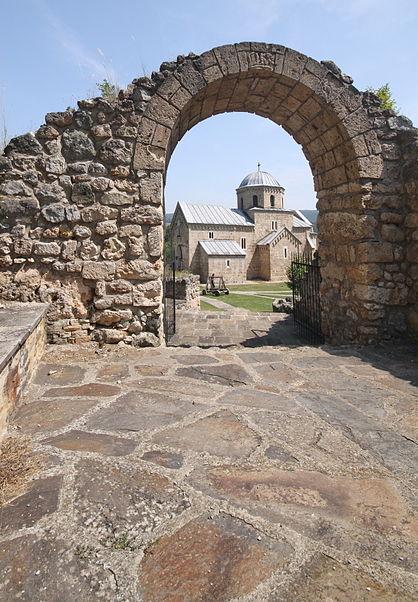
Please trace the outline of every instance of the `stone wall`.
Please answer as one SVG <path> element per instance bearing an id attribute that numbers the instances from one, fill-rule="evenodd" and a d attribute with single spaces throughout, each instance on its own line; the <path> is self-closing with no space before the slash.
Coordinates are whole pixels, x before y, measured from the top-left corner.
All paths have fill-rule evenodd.
<path id="1" fill-rule="evenodd" d="M 48 302 L 50 306 L 48 317 L 48 335 L 51 342 L 80 342 L 91 338 L 108 342 L 126 341 L 135 342 L 135 338 L 143 329 L 161 339 L 162 261 L 162 218 L 161 186 L 156 192 L 155 174 L 135 171 L 131 165 L 137 126 L 147 89 L 134 84 L 114 103 L 98 98 L 79 102 L 79 110 L 47 114 L 45 124 L 36 131 L 13 139 L 0 159 L 0 223 L 0 298 L 11 300 Z"/>
<path id="2" fill-rule="evenodd" d="M 417 242 L 416 148 L 418 132 L 407 118 L 379 109 L 379 99 L 372 94 L 360 92 L 332 61 L 318 62 L 291 49 L 274 44 L 244 43 L 215 48 L 199 56 L 192 54 L 164 64 L 150 78 L 135 79 L 114 103 L 95 98 L 77 103 L 79 110 L 47 114 L 46 121 L 37 131 L 13 139 L 0 159 L 0 298 L 49 302 L 48 326 L 51 340 L 95 340 L 138 342 L 138 332 L 150 332 L 157 342 L 162 340 L 162 249 L 163 189 L 170 156 L 183 135 L 197 123 L 217 113 L 246 110 L 277 122 L 301 145 L 313 175 L 320 213 L 318 222 L 322 268 L 321 291 L 324 335 L 332 343 L 361 343 L 407 335 L 416 326 Z"/>
<path id="3" fill-rule="evenodd" d="M 0 361 L 0 443 L 6 432 L 7 420 L 21 397 L 25 387 L 30 381 L 44 353 L 46 336 L 45 319 L 46 307 L 34 306 L 32 311 L 25 305 L 16 307 L 12 303 L 11 307 L 6 306 L 0 309 L 0 330 L 1 338 Z"/>
<path id="4" fill-rule="evenodd" d="M 176 277 L 175 284 L 176 308 L 184 310 L 200 310 L 200 279 L 199 275 L 191 274 L 184 277 Z M 173 298 L 173 282 L 172 279 L 166 281 L 166 297 Z"/>

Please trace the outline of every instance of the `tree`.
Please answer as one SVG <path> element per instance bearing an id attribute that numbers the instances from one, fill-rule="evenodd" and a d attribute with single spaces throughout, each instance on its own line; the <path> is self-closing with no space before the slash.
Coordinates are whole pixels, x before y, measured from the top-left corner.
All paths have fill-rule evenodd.
<path id="1" fill-rule="evenodd" d="M 303 259 L 302 257 L 298 257 L 297 259 L 288 266 L 286 271 L 288 279 L 287 285 L 293 290 L 295 294 L 299 294 L 300 292 L 301 283 L 304 277 L 307 270 L 307 265 L 304 263 L 302 263 Z"/>
<path id="2" fill-rule="evenodd" d="M 101 83 L 96 84 L 100 92 L 102 97 L 109 100 L 115 100 L 117 99 L 120 88 L 117 84 L 111 83 L 108 79 L 104 79 Z"/>
<path id="3" fill-rule="evenodd" d="M 395 99 L 393 97 L 388 83 L 387 83 L 378 88 L 374 88 L 370 87 L 366 90 L 376 95 L 380 100 L 380 106 L 381 110 L 392 110 L 397 115 L 398 111 Z"/>

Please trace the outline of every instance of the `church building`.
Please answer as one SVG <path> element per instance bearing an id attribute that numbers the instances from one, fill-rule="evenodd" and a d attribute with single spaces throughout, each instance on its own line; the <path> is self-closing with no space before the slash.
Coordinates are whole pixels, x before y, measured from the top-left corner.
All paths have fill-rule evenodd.
<path id="1" fill-rule="evenodd" d="M 237 208 L 231 209 L 215 205 L 199 205 L 182 202 L 177 203 L 171 224 L 173 256 L 178 270 L 187 270 L 200 276 L 202 282 L 206 282 L 211 273 L 217 276 L 223 275 L 227 284 L 239 283 L 249 279 L 259 279 L 277 281 L 283 281 L 287 279 L 286 271 L 293 256 L 301 255 L 312 257 L 317 245 L 316 235 L 313 231 L 313 226 L 301 212 L 284 208 L 284 189 L 271 174 L 260 170 L 259 164 L 258 171 L 251 173 L 244 178 L 236 190 L 237 198 Z"/>

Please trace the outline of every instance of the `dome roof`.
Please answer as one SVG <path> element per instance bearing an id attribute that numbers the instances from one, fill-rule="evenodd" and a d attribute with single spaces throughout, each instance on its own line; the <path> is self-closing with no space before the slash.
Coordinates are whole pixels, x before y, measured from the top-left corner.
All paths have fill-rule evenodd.
<path id="1" fill-rule="evenodd" d="M 247 175 L 242 181 L 238 188 L 248 187 L 255 186 L 260 186 L 277 187 L 282 188 L 278 182 L 270 173 L 263 171 L 256 171 Z"/>

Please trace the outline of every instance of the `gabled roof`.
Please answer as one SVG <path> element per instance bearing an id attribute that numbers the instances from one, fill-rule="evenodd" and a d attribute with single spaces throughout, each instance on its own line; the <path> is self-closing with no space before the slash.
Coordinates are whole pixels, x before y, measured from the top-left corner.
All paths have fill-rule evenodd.
<path id="1" fill-rule="evenodd" d="M 301 227 L 308 228 L 306 227 L 312 228 L 312 224 L 300 211 L 296 210 L 294 210 L 293 225 L 293 227 Z"/>
<path id="2" fill-rule="evenodd" d="M 247 254 L 243 250 L 238 244 L 238 243 L 232 240 L 219 240 L 213 239 L 211 240 L 199 240 L 199 244 L 200 244 L 207 255 L 221 255 L 244 256 Z"/>
<path id="3" fill-rule="evenodd" d="M 286 231 L 291 237 L 297 241 L 297 243 L 301 244 L 298 238 L 294 236 L 294 235 L 289 229 L 284 226 L 279 229 L 280 230 L 270 232 L 270 233 L 265 236 L 256 243 L 258 247 L 258 245 L 269 245 L 279 238 Z"/>
<path id="4" fill-rule="evenodd" d="M 244 212 L 237 209 L 231 209 L 220 206 L 212 205 L 197 205 L 181 202 L 178 203 L 187 224 L 194 224 L 222 225 L 255 226 L 250 219 Z"/>

